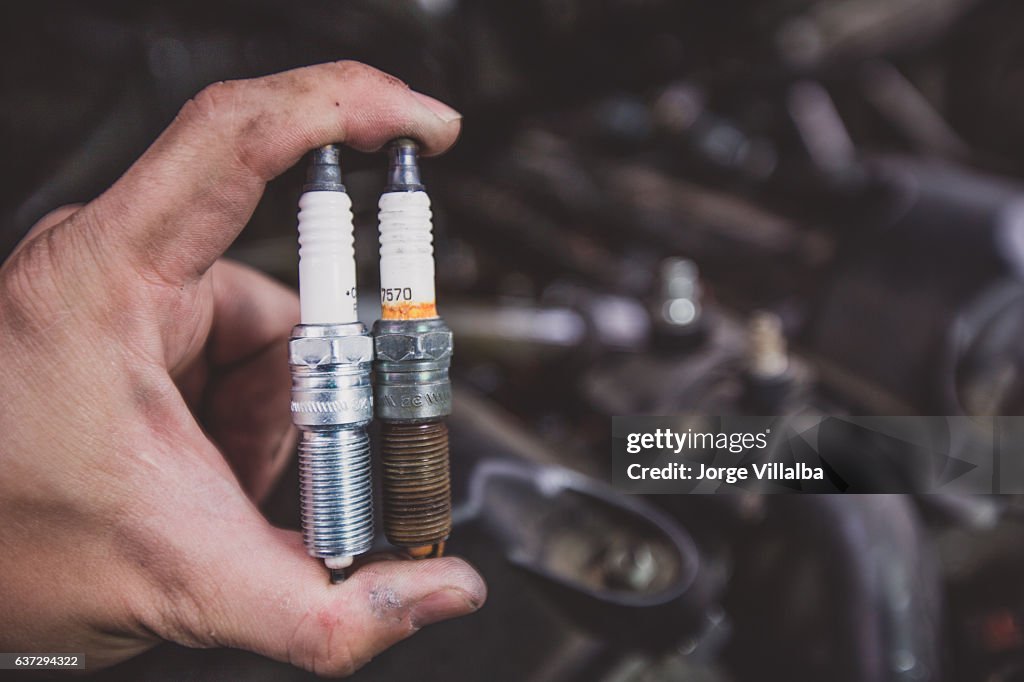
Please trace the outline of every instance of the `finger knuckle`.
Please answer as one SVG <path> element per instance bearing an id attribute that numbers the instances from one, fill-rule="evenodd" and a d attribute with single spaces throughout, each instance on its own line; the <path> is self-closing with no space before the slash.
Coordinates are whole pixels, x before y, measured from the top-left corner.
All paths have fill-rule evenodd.
<path id="1" fill-rule="evenodd" d="M 196 122 L 204 125 L 215 124 L 229 124 L 239 95 L 244 86 L 240 81 L 220 81 L 207 86 L 186 103 L 179 114 L 179 118 L 186 122 Z"/>
<path id="2" fill-rule="evenodd" d="M 94 223 L 83 211 L 79 211 L 74 217 L 42 232 L 16 252 L 0 271 L 0 301 L 4 314 L 0 319 L 9 327 L 14 324 L 23 332 L 51 330 L 55 323 L 95 319 L 126 310 L 122 304 L 135 301 L 126 290 L 113 285 L 119 282 L 112 260 Z"/>
<path id="3" fill-rule="evenodd" d="M 44 234 L 13 257 L 0 272 L 0 305 L 3 311 L 0 317 L 9 326 L 15 326 L 20 333 L 43 330 L 52 314 L 60 293 L 59 274 L 54 262 L 53 246 L 48 234 Z"/>
<path id="4" fill-rule="evenodd" d="M 364 63 L 353 60 L 341 60 L 334 63 L 334 66 L 340 76 L 348 78 L 361 78 L 369 76 L 376 71 L 376 70 Z"/>
<path id="5" fill-rule="evenodd" d="M 54 209 L 45 214 L 32 229 L 32 231 L 43 229 L 57 225 L 67 220 L 83 206 L 80 204 L 65 204 Z"/>
<path id="6" fill-rule="evenodd" d="M 408 85 L 400 79 L 390 74 L 386 73 L 364 63 L 351 60 L 344 60 L 333 63 L 337 78 L 341 81 L 346 82 L 350 85 L 358 87 L 360 86 L 408 89 Z"/>

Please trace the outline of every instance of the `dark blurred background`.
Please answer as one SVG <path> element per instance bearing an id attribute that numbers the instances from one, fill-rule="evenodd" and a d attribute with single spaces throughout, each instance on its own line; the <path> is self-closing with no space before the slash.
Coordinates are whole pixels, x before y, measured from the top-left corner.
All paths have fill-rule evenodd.
<path id="1" fill-rule="evenodd" d="M 607 488 L 611 414 L 735 414 L 1018 415 L 1024 410 L 1024 5 L 1014 0 L 352 0 L 215 0 L 143 3 L 6 2 L 0 10 L 0 125 L 5 145 L 0 161 L 0 257 L 49 209 L 95 197 L 131 164 L 193 94 L 209 83 L 341 58 L 364 60 L 457 107 L 465 116 L 463 138 L 450 154 L 422 165 L 434 204 L 439 307 L 458 337 L 452 434 L 456 523 L 451 549 L 479 564 L 492 590 L 487 607 L 468 619 L 436 626 L 384 654 L 355 676 L 357 680 L 724 681 L 1024 680 L 1024 506 L 1013 497 L 925 496 L 622 496 Z M 301 167 L 270 183 L 264 201 L 229 254 L 294 285 L 296 274 L 295 217 Z M 193 651 L 166 644 L 96 679 L 301 679 L 302 672 L 236 651 Z M 365 321 L 375 320 L 376 202 L 384 181 L 380 155 L 348 154 L 343 166 L 357 212 L 357 253 Z M 295 471 L 283 480 L 267 511 L 276 524 L 298 526 Z M 863 471 L 882 490 L 920 473 L 864 456 Z M 850 441 L 853 457 L 873 449 L 870 440 Z"/>

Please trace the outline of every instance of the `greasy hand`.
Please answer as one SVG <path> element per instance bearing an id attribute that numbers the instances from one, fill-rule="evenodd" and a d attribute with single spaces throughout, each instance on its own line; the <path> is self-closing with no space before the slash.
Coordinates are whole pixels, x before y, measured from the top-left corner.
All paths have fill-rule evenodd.
<path id="1" fill-rule="evenodd" d="M 256 507 L 292 451 L 286 340 L 299 315 L 296 295 L 254 271 L 218 259 L 250 217 L 267 181 L 297 162 L 309 149 L 336 141 L 369 151 L 400 135 L 418 138 L 428 152 L 439 153 L 453 144 L 460 127 L 457 113 L 369 66 L 343 61 L 248 81 L 217 83 L 187 103 L 172 125 L 113 187 L 85 207 L 63 209 L 41 221 L 0 271 L 0 651 L 85 652 L 88 668 L 111 664 L 145 650 L 161 638 L 196 647 L 238 646 L 324 674 L 346 674 L 425 624 L 474 611 L 486 596 L 481 578 L 462 560 L 386 561 L 365 565 L 342 585 L 329 585 L 321 563 L 307 556 L 297 533 L 270 527 Z"/>

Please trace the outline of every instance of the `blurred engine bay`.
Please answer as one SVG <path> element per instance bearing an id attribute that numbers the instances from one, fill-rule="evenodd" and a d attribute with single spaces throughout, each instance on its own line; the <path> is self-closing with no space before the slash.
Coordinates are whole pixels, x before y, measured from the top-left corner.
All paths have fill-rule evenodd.
<path id="1" fill-rule="evenodd" d="M 457 341 L 452 439 L 455 524 L 451 549 L 479 565 L 491 588 L 488 606 L 468 620 L 435 626 L 370 663 L 356 679 L 383 680 L 418 670 L 446 680 L 754 681 L 1024 680 L 1024 507 L 1014 498 L 931 496 L 621 496 L 607 486 L 611 415 L 740 414 L 1016 415 L 1024 413 L 1024 42 L 1024 6 L 1011 0 L 520 0 L 351 1 L 209 0 L 151 4 L 42 2 L 4 7 L 4 125 L 9 135 L 0 200 L 5 254 L 31 223 L 52 207 L 96 196 L 143 151 L 187 98 L 211 81 L 257 75 L 330 59 L 359 58 L 451 103 L 465 115 L 463 138 L 449 154 L 423 163 L 434 201 L 438 285 Z M 250 225 L 228 255 L 295 283 L 294 228 L 301 167 L 272 182 Z M 301 679 L 304 673 L 236 651 L 194 651 L 165 646 L 98 677 L 214 679 L 228 671 L 253 679 Z M 384 178 L 370 156 L 347 154 L 343 166 L 355 206 L 362 301 L 375 300 L 376 199 Z M 297 527 L 294 471 L 268 509 L 273 522 Z M 868 460 L 864 469 L 881 482 L 908 474 Z"/>

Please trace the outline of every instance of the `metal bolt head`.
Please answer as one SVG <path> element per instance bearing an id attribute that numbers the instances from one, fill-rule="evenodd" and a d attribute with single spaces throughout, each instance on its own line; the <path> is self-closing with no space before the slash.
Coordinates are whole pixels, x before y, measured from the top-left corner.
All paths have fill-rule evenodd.
<path id="1" fill-rule="evenodd" d="M 301 365 L 316 367 L 328 365 L 367 363 L 373 361 L 373 341 L 368 335 L 355 335 L 351 336 L 335 336 L 296 338 L 291 339 L 289 343 L 289 360 L 292 365 Z"/>
<path id="2" fill-rule="evenodd" d="M 375 336 L 374 342 L 377 359 L 382 361 L 395 362 L 414 360 L 440 361 L 451 357 L 453 348 L 453 336 L 451 331 L 445 330 L 404 333 L 380 333 Z"/>

